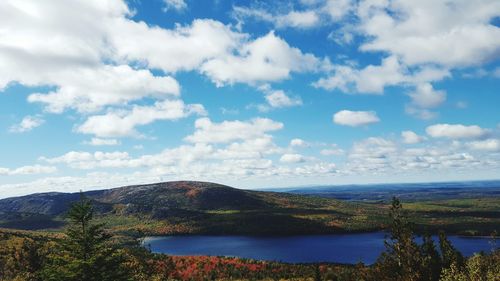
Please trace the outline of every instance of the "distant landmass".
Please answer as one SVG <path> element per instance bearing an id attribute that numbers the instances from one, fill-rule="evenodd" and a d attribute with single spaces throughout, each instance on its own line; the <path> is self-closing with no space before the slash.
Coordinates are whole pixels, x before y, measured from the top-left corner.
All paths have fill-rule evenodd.
<path id="1" fill-rule="evenodd" d="M 405 208 L 413 218 L 419 231 L 435 232 L 441 228 L 453 233 L 476 235 L 489 234 L 500 225 L 500 203 L 499 188 L 490 183 L 489 187 L 452 184 L 445 187 L 430 184 L 394 185 L 371 187 L 317 187 L 272 191 L 243 190 L 210 182 L 178 181 L 124 187 L 79 193 L 44 193 L 8 198 L 0 200 L 0 227 L 31 230 L 42 229 L 59 229 L 66 224 L 65 214 L 71 205 L 83 196 L 91 200 L 101 222 L 106 223 L 112 231 L 128 236 L 179 234 L 201 234 L 282 235 L 363 232 L 386 229 L 388 222 L 388 206 L 386 202 L 394 195 L 403 199 Z"/>
<path id="2" fill-rule="evenodd" d="M 439 200 L 492 197 L 500 197 L 500 180 L 492 180 L 488 181 L 441 182 L 419 183 L 376 184 L 356 185 L 322 186 L 310 186 L 283 188 L 272 188 L 260 189 L 265 191 L 284 192 L 299 194 L 313 195 L 330 198 L 353 201 L 369 201 L 388 202 L 394 196 L 405 201 Z"/>

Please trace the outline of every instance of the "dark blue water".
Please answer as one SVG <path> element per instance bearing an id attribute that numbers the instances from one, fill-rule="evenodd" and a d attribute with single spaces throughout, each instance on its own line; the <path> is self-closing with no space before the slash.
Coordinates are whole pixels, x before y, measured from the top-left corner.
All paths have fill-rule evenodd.
<path id="1" fill-rule="evenodd" d="M 153 252 L 175 255 L 198 255 L 227 256 L 296 263 L 328 262 L 341 263 L 353 263 L 362 262 L 372 264 L 384 249 L 384 232 L 373 232 L 373 233 L 322 235 L 313 235 L 282 237 L 231 236 L 208 236 L 204 235 L 149 237 L 144 240 L 144 245 L 149 246 Z M 488 238 L 469 238 L 457 236 L 449 236 L 450 241 L 465 255 L 469 256 L 476 252 L 483 251 L 490 251 L 492 247 Z"/>

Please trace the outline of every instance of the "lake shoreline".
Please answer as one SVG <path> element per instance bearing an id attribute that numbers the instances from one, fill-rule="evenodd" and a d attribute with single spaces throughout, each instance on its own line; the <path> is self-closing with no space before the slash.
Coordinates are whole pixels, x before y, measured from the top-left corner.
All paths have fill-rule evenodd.
<path id="1" fill-rule="evenodd" d="M 385 249 L 384 242 L 389 233 L 380 231 L 371 233 L 351 234 L 307 235 L 285 236 L 210 235 L 154 236 L 143 237 L 141 244 L 153 252 L 176 256 L 208 256 L 227 257 L 298 264 L 325 263 L 332 264 L 353 265 L 357 263 L 372 264 Z M 453 235 L 448 237 L 464 255 L 469 256 L 476 252 L 484 251 L 488 252 L 491 248 L 489 237 L 466 237 Z M 432 237 L 437 243 L 437 235 Z"/>

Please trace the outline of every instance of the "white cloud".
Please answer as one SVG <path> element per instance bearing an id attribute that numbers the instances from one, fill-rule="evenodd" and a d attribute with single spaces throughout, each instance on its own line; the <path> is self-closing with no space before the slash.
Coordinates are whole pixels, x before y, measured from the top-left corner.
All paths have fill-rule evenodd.
<path id="1" fill-rule="evenodd" d="M 263 104 L 257 105 L 257 109 L 262 112 L 266 112 L 274 108 L 280 108 L 297 106 L 302 105 L 302 101 L 300 97 L 291 97 L 286 94 L 283 90 L 273 90 L 269 84 L 265 84 L 258 87 L 258 89 L 264 93 L 267 104 Z"/>
<path id="2" fill-rule="evenodd" d="M 280 159 L 280 162 L 285 163 L 299 163 L 304 162 L 306 161 L 305 157 L 299 154 L 292 154 L 286 153 L 288 154 L 283 154 Z"/>
<path id="3" fill-rule="evenodd" d="M 499 17 L 500 5 L 498 1 L 485 0 L 481 1 L 460 1 L 451 3 L 444 1 L 425 0 L 426 1 L 364 1 L 359 4 L 357 14 L 360 20 L 359 29 L 369 39 L 361 46 L 361 50 L 387 52 L 401 57 L 405 64 L 411 65 L 431 63 L 449 67 L 475 66 L 496 57 L 500 46 L 500 29 L 491 23 L 492 18 Z M 466 16 L 456 16 L 458 14 Z"/>
<path id="4" fill-rule="evenodd" d="M 347 93 L 370 94 L 383 94 L 384 88 L 388 86 L 409 85 L 432 81 L 437 81 L 449 76 L 450 74 L 448 70 L 429 66 L 424 66 L 411 71 L 395 56 L 390 56 L 383 59 L 380 65 L 369 65 L 361 69 L 356 68 L 356 66 L 351 64 L 341 65 L 334 65 L 332 74 L 325 78 L 321 78 L 312 85 L 317 88 L 323 88 L 327 90 L 333 90 L 338 89 Z"/>
<path id="5" fill-rule="evenodd" d="M 73 69 L 64 73 L 60 73 L 57 78 L 59 86 L 56 90 L 48 93 L 35 93 L 30 95 L 28 99 L 31 102 L 39 102 L 47 105 L 46 109 L 51 112 L 55 113 L 59 113 L 68 108 L 74 108 L 81 112 L 94 112 L 99 110 L 108 105 L 121 105 L 131 101 L 139 100 L 145 97 L 151 97 L 162 98 L 179 96 L 180 88 L 176 80 L 170 77 L 155 76 L 148 70 L 135 70 L 126 64 L 120 66 L 105 66 L 93 68 Z"/>
<path id="6" fill-rule="evenodd" d="M 428 84 L 451 76 L 451 69 L 480 66 L 495 59 L 500 49 L 500 29 L 492 23 L 493 19 L 499 16 L 500 5 L 498 1 L 484 0 L 474 2 L 466 1 L 453 2 L 428 0 L 422 1 L 370 1 L 332 1 L 333 6 L 341 6 L 336 10 L 341 18 L 348 14 L 350 18 L 342 27 L 345 31 L 334 33 L 330 36 L 339 43 L 350 42 L 355 34 L 360 37 L 361 43 L 360 50 L 364 52 L 376 52 L 386 56 L 379 65 L 370 65 L 362 67 L 350 63 L 334 65 L 332 73 L 314 83 L 313 86 L 331 90 L 339 89 L 344 92 L 381 94 L 386 86 L 417 86 L 412 96 L 413 103 L 406 111 L 410 114 L 422 119 L 431 119 L 438 114 L 428 109 L 442 103 L 446 96 L 444 91 L 436 91 Z M 467 15 L 457 18 L 457 14 Z M 346 34 L 346 38 L 341 37 Z"/>
<path id="7" fill-rule="evenodd" d="M 290 141 L 290 146 L 295 147 L 303 147 L 308 146 L 308 143 L 302 139 L 296 138 L 295 138 Z"/>
<path id="8" fill-rule="evenodd" d="M 416 90 L 412 92 L 408 95 L 411 97 L 413 105 L 423 108 L 434 108 L 442 104 L 446 99 L 446 92 L 444 91 L 434 90 L 430 83 L 424 83 L 416 86 Z"/>
<path id="9" fill-rule="evenodd" d="M 266 155 L 281 153 L 283 150 L 274 143 L 271 136 L 259 136 L 259 137 L 247 139 L 242 142 L 235 142 L 231 143 L 226 147 L 221 149 L 217 149 L 214 153 L 209 156 L 209 158 L 218 159 L 233 159 L 252 158 L 259 159 Z"/>
<path id="10" fill-rule="evenodd" d="M 31 166 L 23 166 L 15 169 L 3 168 L 0 167 L 0 175 L 26 175 L 41 174 L 45 174 L 54 173 L 58 170 L 56 169 L 58 168 L 51 166 L 33 165 Z"/>
<path id="11" fill-rule="evenodd" d="M 35 128 L 41 126 L 45 121 L 45 120 L 37 116 L 25 116 L 19 124 L 14 125 L 10 127 L 9 131 L 11 132 L 18 133 L 22 133 L 30 131 Z"/>
<path id="12" fill-rule="evenodd" d="M 414 144 L 419 143 L 425 140 L 425 138 L 416 134 L 415 132 L 411 131 L 404 131 L 400 133 L 403 140 L 403 143 L 408 144 Z"/>
<path id="13" fill-rule="evenodd" d="M 333 122 L 340 125 L 350 126 L 355 127 L 360 126 L 367 125 L 379 122 L 380 120 L 374 111 L 357 111 L 343 110 L 334 114 L 333 118 Z"/>
<path id="14" fill-rule="evenodd" d="M 320 22 L 320 17 L 315 11 L 311 10 L 300 11 L 292 10 L 286 13 L 282 14 L 273 14 L 269 12 L 264 9 L 256 8 L 250 8 L 237 6 L 233 8 L 233 15 L 241 25 L 246 18 L 250 18 L 271 23 L 277 28 L 285 28 L 289 27 L 296 28 L 303 28 L 301 29 L 316 27 Z"/>
<path id="15" fill-rule="evenodd" d="M 104 152 L 98 151 L 93 153 L 81 151 L 71 151 L 67 153 L 58 157 L 52 158 L 42 157 L 38 160 L 44 161 L 51 164 L 66 164 L 73 168 L 84 169 L 89 169 L 111 167 L 135 167 L 140 166 L 130 161 L 130 155 L 126 152 Z"/>
<path id="16" fill-rule="evenodd" d="M 185 0 L 163 0 L 164 4 L 165 4 L 164 9 L 164 11 L 167 11 L 173 9 L 177 11 L 181 11 L 186 9 L 187 7 Z"/>
<path id="17" fill-rule="evenodd" d="M 348 162 L 346 165 L 347 173 L 355 172 L 367 174 L 370 173 L 383 173 L 388 171 L 391 167 L 395 153 L 398 149 L 394 142 L 382 138 L 374 137 L 370 137 L 370 138 L 354 143 L 351 150 L 348 155 Z"/>
<path id="18" fill-rule="evenodd" d="M 355 7 L 354 2 L 351 0 L 327 0 L 323 9 L 331 18 L 334 21 L 339 21 L 341 20 L 351 12 Z"/>
<path id="19" fill-rule="evenodd" d="M 183 70 L 187 71 L 196 69 L 207 60 L 220 57 L 232 52 L 243 44 L 248 35 L 243 34 L 232 31 L 230 27 L 225 25 L 218 21 L 207 19 L 195 19 L 191 24 L 186 26 L 178 25 L 173 29 L 165 29 L 158 27 L 151 27 L 143 22 L 137 22 L 126 20 L 121 20 L 116 23 L 114 28 L 123 32 L 117 32 L 112 34 L 111 39 L 116 48 L 116 56 L 121 59 L 131 61 L 146 63 L 148 67 L 161 69 L 166 72 L 175 72 Z"/>
<path id="20" fill-rule="evenodd" d="M 364 176 L 370 175 L 379 175 L 385 177 L 394 173 L 405 174 L 414 176 L 433 171 L 437 174 L 442 174 L 443 172 L 460 173 L 463 171 L 472 171 L 498 169 L 498 154 L 477 154 L 472 151 L 468 151 L 462 146 L 457 144 L 452 140 L 441 143 L 428 143 L 424 146 L 417 148 L 407 148 L 387 139 L 372 137 L 355 143 L 348 155 L 348 160 L 346 164 L 340 171 L 340 173 Z"/>
<path id="21" fill-rule="evenodd" d="M 500 140 L 496 139 L 487 139 L 485 140 L 475 141 L 467 143 L 467 144 L 471 149 L 475 150 L 492 151 L 492 152 L 496 151 L 500 151 Z"/>
<path id="22" fill-rule="evenodd" d="M 426 128 L 427 134 L 435 138 L 443 137 L 448 138 L 454 139 L 467 138 L 476 138 L 481 137 L 487 134 L 487 130 L 480 127 L 476 125 L 467 126 L 460 124 L 436 124 Z"/>
<path id="23" fill-rule="evenodd" d="M 408 114 L 420 119 L 429 120 L 435 118 L 439 113 L 430 110 L 429 108 L 435 108 L 442 104 L 446 99 L 446 92 L 441 90 L 435 90 L 430 83 L 422 83 L 416 85 L 414 91 L 409 93 L 411 99 L 411 103 L 405 106 L 405 112 Z"/>
<path id="24" fill-rule="evenodd" d="M 349 0 L 327 0 L 325 1 L 300 1 L 307 8 L 303 10 L 294 9 L 293 5 L 284 5 L 278 2 L 267 5 L 260 4 L 262 5 L 253 5 L 249 7 L 237 6 L 233 7 L 233 16 L 237 21 L 239 26 L 245 23 L 245 19 L 252 19 L 267 22 L 273 24 L 275 28 L 281 29 L 284 28 L 292 28 L 303 29 L 316 27 L 334 22 L 338 22 L 345 18 L 350 13 L 354 10 L 355 6 L 353 1 Z"/>
<path id="25" fill-rule="evenodd" d="M 118 0 L 109 0 L 104 6 L 101 1 L 76 1 L 54 1 L 42 3 L 38 1 L 3 1 L 0 5 L 0 24 L 3 28 L 0 52 L 0 90 L 15 81 L 28 86 L 51 86 L 52 90 L 48 94 L 38 93 L 30 95 L 29 101 L 45 103 L 48 111 L 59 113 L 68 108 L 73 108 L 82 112 L 95 111 L 107 105 L 118 105 L 150 96 L 170 96 L 179 94 L 179 84 L 170 76 L 155 76 L 148 70 L 135 69 L 114 60 L 114 53 L 120 46 L 110 45 L 115 32 L 127 33 L 127 30 L 113 28 L 119 21 L 140 25 L 125 18 L 131 13 L 125 3 Z M 107 65 L 102 61 L 111 61 Z"/>
<path id="26" fill-rule="evenodd" d="M 299 49 L 291 47 L 282 39 L 271 33 L 253 40 L 248 40 L 249 36 L 232 30 L 230 26 L 214 20 L 195 19 L 191 25 L 177 25 L 172 29 L 166 29 L 130 19 L 132 13 L 122 0 L 110 0 L 104 5 L 99 1 L 74 1 L 69 3 L 54 0 L 43 5 L 37 1 L 30 1 L 20 4 L 15 1 L 5 1 L 0 4 L 0 23 L 5 29 L 0 50 L 0 90 L 15 82 L 30 86 L 51 86 L 49 93 L 34 93 L 29 96 L 29 101 L 43 103 L 50 112 L 60 113 L 67 109 L 74 109 L 85 113 L 99 111 L 109 106 L 120 106 L 149 97 L 163 99 L 180 95 L 180 87 L 176 80 L 166 75 L 154 75 L 150 70 L 140 68 L 160 69 L 167 73 L 179 71 L 199 70 L 219 85 L 241 82 L 252 84 L 264 81 L 276 81 L 288 78 L 291 72 L 316 71 L 321 63 L 314 55 L 302 53 Z M 172 4 L 182 7 L 182 3 L 178 1 Z"/>
<path id="27" fill-rule="evenodd" d="M 284 91 L 280 90 L 275 90 L 277 91 L 273 91 L 265 96 L 266 100 L 270 106 L 275 108 L 288 107 L 300 105 L 302 105 L 302 101 L 300 98 L 296 97 L 297 98 L 292 98 L 286 95 Z"/>
<path id="28" fill-rule="evenodd" d="M 141 135 L 136 131 L 135 127 L 149 124 L 158 120 L 174 120 L 186 117 L 193 114 L 202 115 L 207 115 L 203 106 L 199 104 L 192 104 L 186 105 L 180 100 L 165 100 L 156 102 L 153 106 L 133 106 L 132 110 L 128 111 L 111 111 L 103 115 L 90 116 L 85 122 L 77 128 L 77 132 L 88 134 L 93 134 L 99 137 L 113 137 L 136 136 Z"/>
<path id="29" fill-rule="evenodd" d="M 266 132 L 279 130 L 283 128 L 283 124 L 266 118 L 256 118 L 246 122 L 244 121 L 224 121 L 220 123 L 214 123 L 208 118 L 201 118 L 196 120 L 195 125 L 196 130 L 193 134 L 186 137 L 185 140 L 194 143 L 225 143 L 237 140 L 244 140 L 266 136 Z"/>
<path id="30" fill-rule="evenodd" d="M 277 27 L 285 27 L 287 26 L 299 28 L 310 28 L 318 25 L 320 20 L 318 15 L 313 11 L 292 11 L 285 15 L 280 16 L 276 19 L 276 23 Z"/>
<path id="31" fill-rule="evenodd" d="M 121 143 L 116 139 L 107 139 L 97 138 L 93 138 L 89 141 L 84 143 L 86 144 L 94 146 L 111 146 L 118 145 Z"/>
<path id="32" fill-rule="evenodd" d="M 314 177 L 318 177 L 328 175 L 334 175 L 338 173 L 338 171 L 337 167 L 335 163 L 321 162 L 322 163 L 318 163 L 311 165 L 304 165 L 297 167 L 293 170 L 290 173 L 291 176 L 299 176 L 303 177 L 305 176 Z"/>
<path id="33" fill-rule="evenodd" d="M 201 72 L 207 75 L 216 85 L 221 86 L 228 84 L 241 83 L 255 84 L 259 82 L 268 82 L 279 81 L 288 78 L 291 72 L 317 71 L 321 66 L 321 61 L 313 55 L 308 53 L 304 54 L 299 49 L 289 46 L 287 42 L 275 35 L 273 31 L 266 35 L 248 43 L 240 47 L 237 54 L 229 54 L 209 60 L 201 66 Z"/>

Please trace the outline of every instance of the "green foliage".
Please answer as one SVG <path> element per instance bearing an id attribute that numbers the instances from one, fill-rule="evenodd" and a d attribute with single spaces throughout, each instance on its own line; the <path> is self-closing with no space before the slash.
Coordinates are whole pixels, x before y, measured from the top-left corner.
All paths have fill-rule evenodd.
<path id="1" fill-rule="evenodd" d="M 42 266 L 44 259 L 44 251 L 42 248 L 41 243 L 29 238 L 22 238 L 5 234 L 0 234 L 0 280 L 41 280 L 38 273 Z"/>
<path id="2" fill-rule="evenodd" d="M 382 254 L 377 262 L 377 273 L 379 276 L 379 280 L 406 280 L 410 281 L 423 280 L 423 257 L 419 246 L 415 241 L 410 222 L 409 222 L 400 202 L 397 198 L 393 198 L 392 204 L 390 210 L 390 216 L 392 223 L 391 228 L 391 233 L 389 239 L 385 241 L 386 251 Z"/>
<path id="3" fill-rule="evenodd" d="M 385 220 L 390 221 L 390 234 L 386 240 L 386 250 L 372 267 L 363 264 L 351 265 L 317 264 L 289 264 L 232 258 L 193 256 L 195 257 L 175 257 L 159 254 L 153 254 L 141 247 L 133 237 L 111 235 L 104 227 L 111 225 L 116 228 L 123 223 L 154 224 L 151 220 L 140 220 L 136 217 L 128 216 L 96 216 L 91 202 L 84 198 L 74 204 L 66 216 L 69 224 L 63 235 L 55 233 L 42 235 L 37 232 L 3 232 L 0 228 L 0 281 L 50 281 L 67 280 L 72 281 L 123 280 L 146 281 L 181 280 L 296 280 L 372 281 L 397 280 L 432 281 L 500 281 L 500 251 L 496 250 L 488 254 L 482 253 L 466 259 L 455 249 L 444 233 L 440 234 L 439 251 L 430 235 L 424 235 L 422 243 L 416 243 L 412 214 L 404 209 L 400 201 L 394 197 L 390 210 L 390 216 Z M 296 199 L 274 195 L 266 198 L 266 204 L 280 206 L 280 212 L 284 213 L 291 208 L 295 211 L 303 212 L 304 217 L 313 216 L 321 217 L 326 209 L 340 207 L 331 205 L 333 201 L 320 201 L 322 205 L 320 213 L 308 212 L 304 209 L 317 198 Z M 251 210 L 235 211 L 211 211 L 210 215 L 221 216 L 251 216 Z"/>
<path id="4" fill-rule="evenodd" d="M 444 268 L 439 281 L 496 281 L 500 280 L 500 251 L 496 250 L 491 255 L 480 254 L 476 254 L 465 261 L 465 265 L 461 267 L 454 263 L 451 264 L 449 268 Z"/>
<path id="5" fill-rule="evenodd" d="M 444 268 L 448 268 L 452 265 L 454 265 L 459 268 L 462 268 L 464 265 L 464 259 L 462 255 L 452 244 L 447 238 L 444 232 L 442 230 L 439 234 L 439 242 L 441 250 L 442 260 L 442 264 Z"/>
<path id="6" fill-rule="evenodd" d="M 436 248 L 436 247 L 432 238 L 429 234 L 423 235 L 423 242 L 421 246 L 422 258 L 422 280 L 438 280 L 439 278 L 442 267 L 442 264 L 440 255 Z"/>
<path id="7" fill-rule="evenodd" d="M 92 221 L 94 213 L 91 202 L 83 198 L 73 205 L 68 213 L 70 224 L 66 231 L 66 237 L 60 241 L 58 247 L 53 250 L 48 256 L 48 260 L 46 265 L 42 272 L 43 279 L 53 281 L 63 280 L 72 281 L 96 281 L 129 280 L 129 273 L 123 265 L 124 259 L 123 254 L 108 243 L 110 236 L 105 232 L 102 224 L 94 224 Z"/>
<path id="8" fill-rule="evenodd" d="M 369 279 L 372 280 L 401 280 L 424 281 L 496 281 L 500 280 L 500 252 L 496 251 L 489 255 L 476 255 L 466 260 L 462 255 L 452 244 L 447 238 L 444 232 L 439 232 L 439 241 L 440 253 L 438 252 L 431 236 L 427 234 L 423 236 L 423 241 L 420 245 L 415 242 L 413 228 L 406 215 L 399 200 L 394 197 L 390 210 L 391 228 L 391 233 L 389 238 L 386 242 L 386 251 L 381 255 L 376 263 L 373 267 Z"/>

